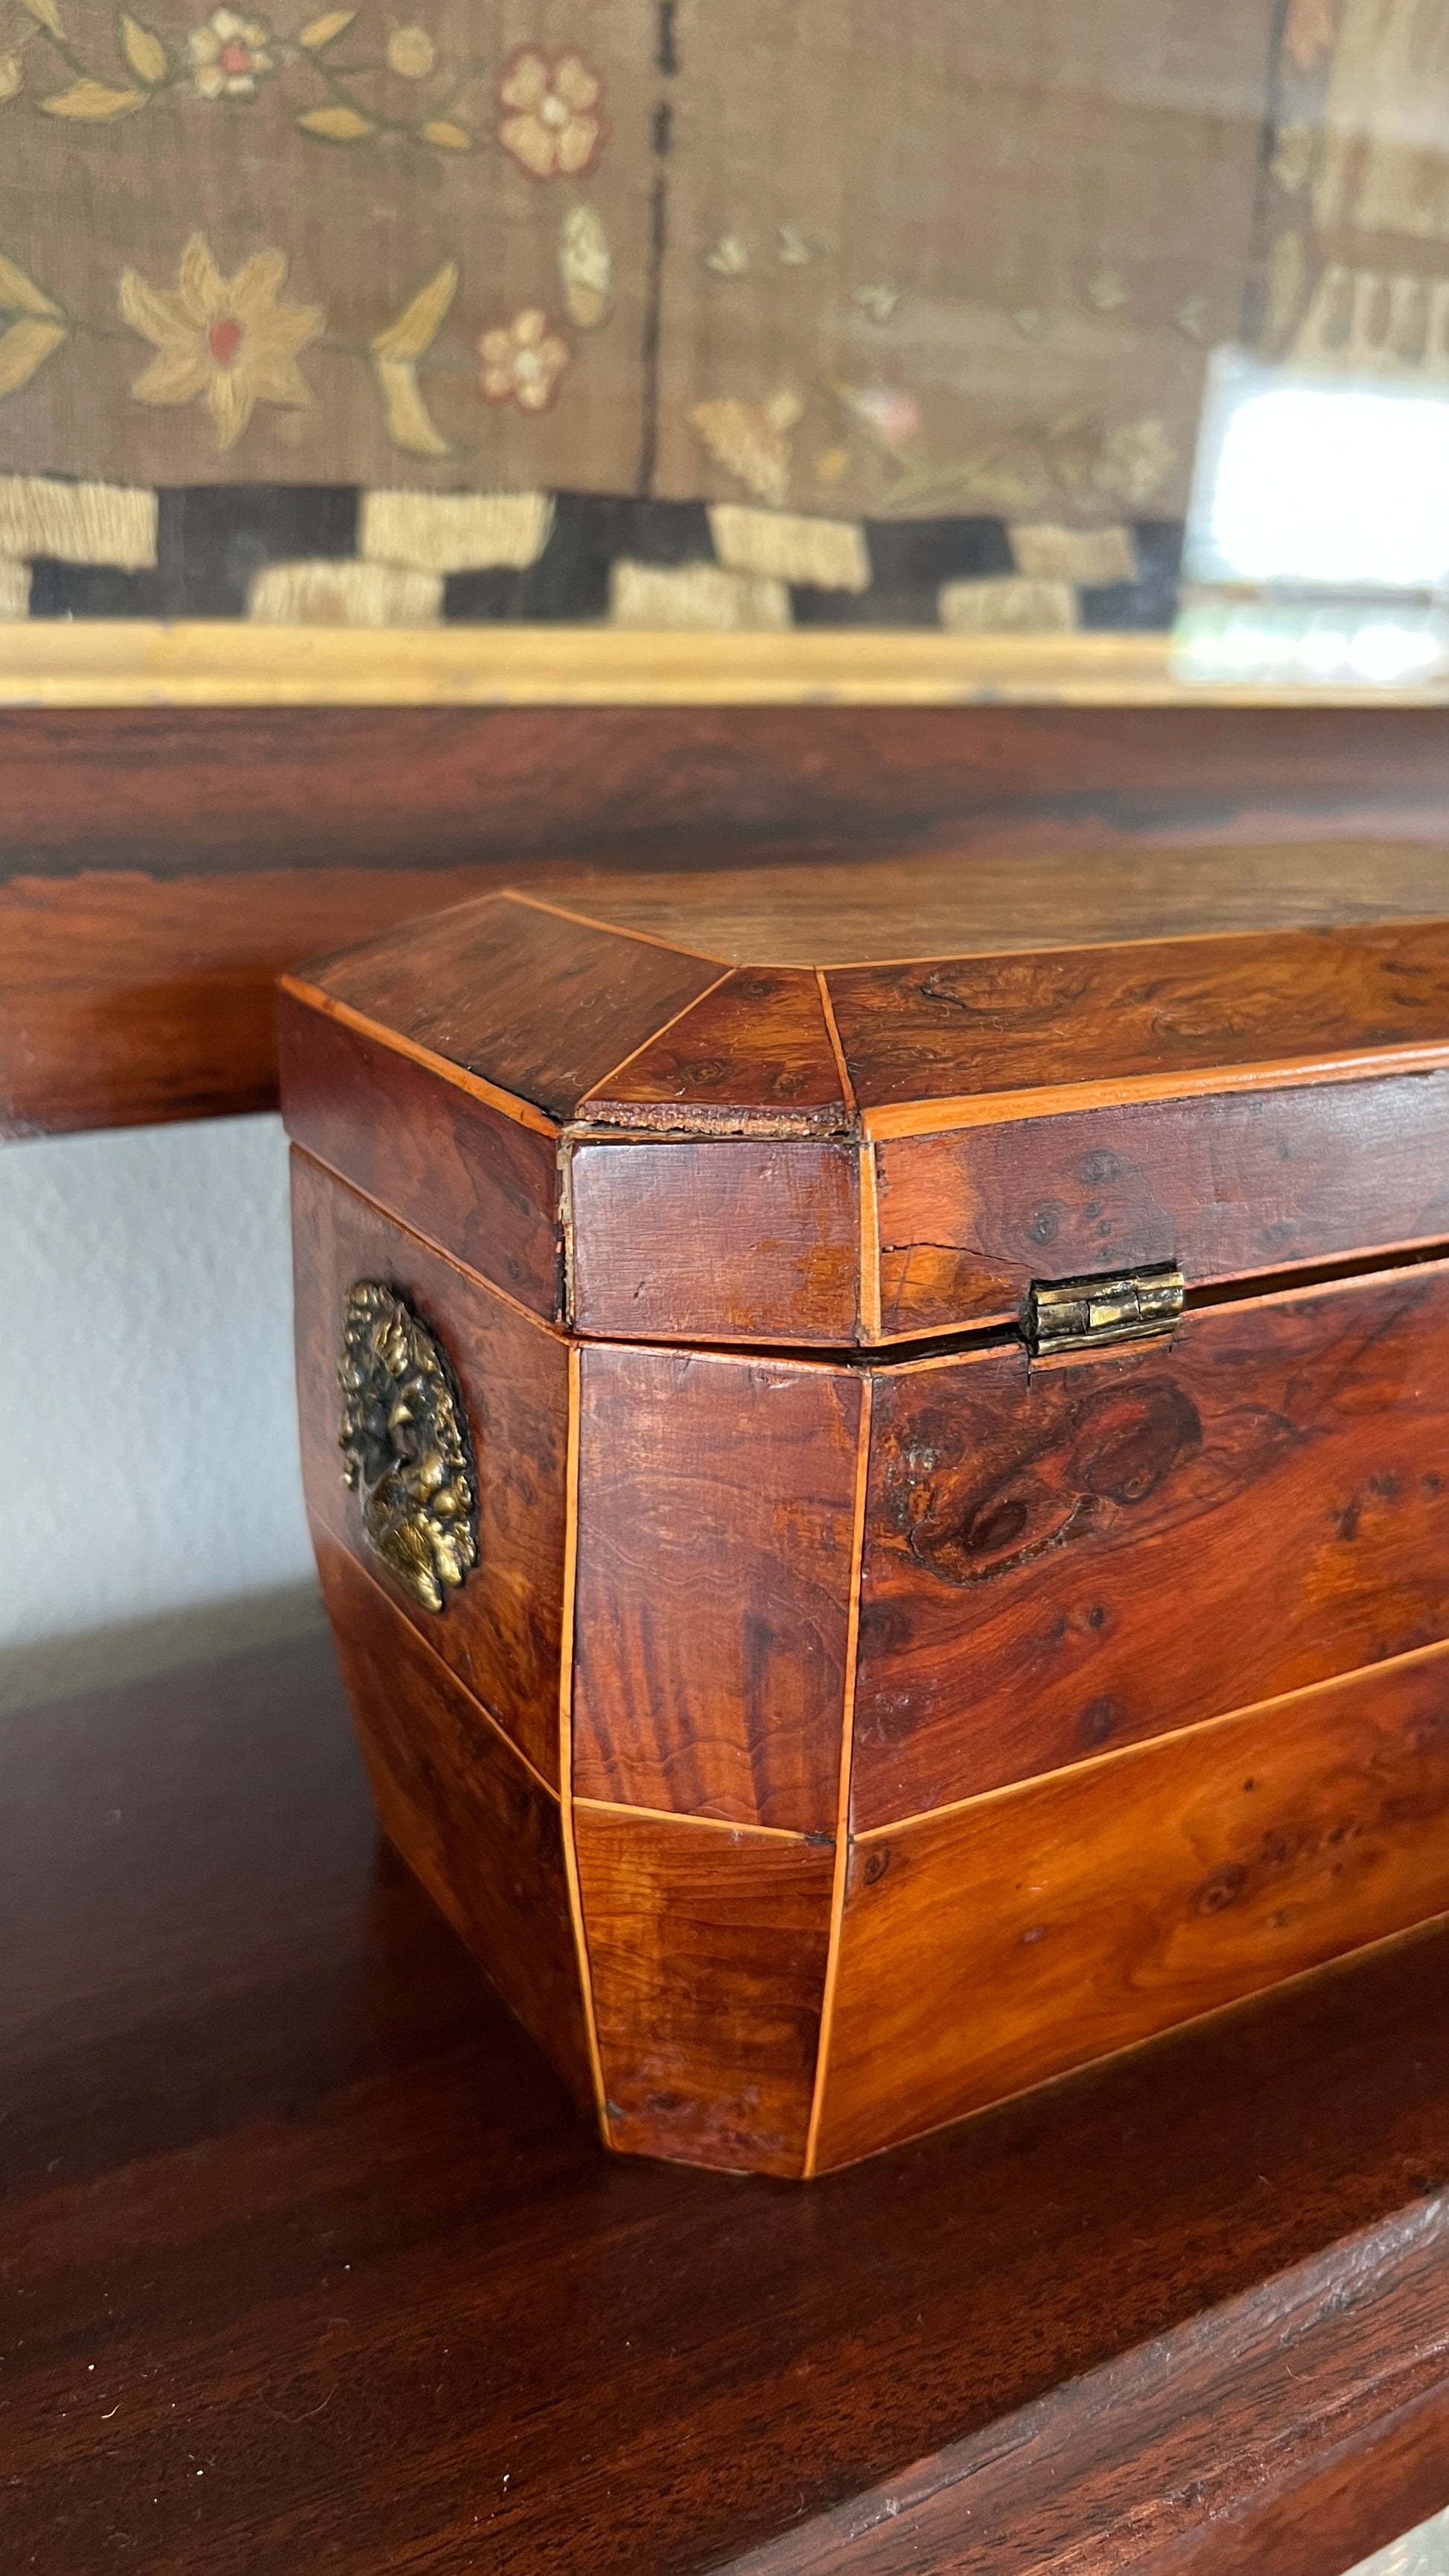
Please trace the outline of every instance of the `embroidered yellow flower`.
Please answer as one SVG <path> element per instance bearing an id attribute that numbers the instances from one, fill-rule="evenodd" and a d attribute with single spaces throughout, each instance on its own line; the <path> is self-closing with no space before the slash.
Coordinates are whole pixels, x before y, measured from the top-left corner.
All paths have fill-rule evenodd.
<path id="1" fill-rule="evenodd" d="M 593 166 L 607 129 L 600 104 L 603 84 L 577 51 L 569 51 L 551 59 L 536 47 L 527 44 L 513 53 L 498 88 L 502 114 L 498 131 L 501 144 L 530 176 L 543 181 L 556 175 L 581 176 Z"/>
<path id="2" fill-rule="evenodd" d="M 322 331 L 324 317 L 320 307 L 279 305 L 276 297 L 286 274 L 286 256 L 271 250 L 252 257 L 228 280 L 221 275 L 204 235 L 193 234 L 182 253 L 175 290 L 155 289 L 132 268 L 122 273 L 119 296 L 122 314 L 133 329 L 155 346 L 158 354 L 132 386 L 133 396 L 147 405 L 178 406 L 204 397 L 215 421 L 219 447 L 229 449 L 243 435 L 257 402 L 292 408 L 310 407 L 314 397 L 295 364 L 296 354 Z"/>
<path id="3" fill-rule="evenodd" d="M 255 95 L 258 81 L 274 69 L 274 60 L 267 47 L 271 32 L 263 21 L 241 17 L 226 6 L 215 10 L 207 23 L 190 31 L 186 44 L 196 90 L 208 100 L 224 96 L 249 98 Z"/>
<path id="4" fill-rule="evenodd" d="M 416 81 L 428 78 L 436 67 L 437 55 L 433 40 L 426 30 L 419 25 L 410 23 L 394 28 L 388 36 L 386 47 L 386 59 L 390 68 L 401 77 Z"/>
<path id="5" fill-rule="evenodd" d="M 482 365 L 478 384 L 484 400 L 494 405 L 514 401 L 521 410 L 535 414 L 550 407 L 572 354 L 564 337 L 549 330 L 543 310 L 527 307 L 516 314 L 508 325 L 484 332 L 478 344 Z"/>

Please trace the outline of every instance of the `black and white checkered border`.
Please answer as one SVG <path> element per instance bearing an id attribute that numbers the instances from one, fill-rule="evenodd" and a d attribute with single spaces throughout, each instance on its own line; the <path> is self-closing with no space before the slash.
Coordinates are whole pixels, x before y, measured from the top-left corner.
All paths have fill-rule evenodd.
<path id="1" fill-rule="evenodd" d="M 189 486 L 159 491 L 155 566 L 140 570 L 31 557 L 28 612 L 32 619 L 239 619 L 246 616 L 252 581 L 268 565 L 356 561 L 362 491 L 356 486 Z M 543 552 L 528 568 L 452 572 L 443 582 L 441 614 L 453 623 L 599 623 L 610 617 L 610 569 L 617 561 L 671 568 L 716 561 L 706 504 L 558 492 Z M 795 627 L 934 629 L 940 625 L 939 594 L 943 583 L 1014 576 L 1017 569 L 1006 521 L 995 517 L 860 521 L 872 571 L 869 586 L 855 592 L 789 584 L 791 614 Z M 1175 616 L 1182 545 L 1181 522 L 1154 518 L 1131 522 L 1137 578 L 1076 588 L 1077 625 L 1085 631 L 1165 632 Z"/>

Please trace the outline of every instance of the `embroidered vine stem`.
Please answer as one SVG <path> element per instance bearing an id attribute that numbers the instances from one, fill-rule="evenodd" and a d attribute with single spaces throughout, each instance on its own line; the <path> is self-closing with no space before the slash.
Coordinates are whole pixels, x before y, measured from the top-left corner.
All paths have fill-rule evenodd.
<path id="1" fill-rule="evenodd" d="M 413 81 L 432 81 L 440 68 L 433 41 L 419 25 L 394 28 L 383 56 L 343 62 L 331 54 L 359 13 L 351 7 L 329 11 L 286 34 L 223 5 L 190 31 L 183 46 L 169 45 L 154 29 L 122 8 L 116 18 L 116 49 L 126 75 L 123 85 L 85 60 L 66 35 L 57 0 L 21 0 L 32 22 L 6 58 L 12 78 L 0 86 L 0 103 L 21 88 L 20 53 L 38 36 L 73 76 L 69 86 L 37 100 L 38 112 L 83 124 L 107 123 L 135 114 L 168 91 L 189 90 L 230 109 L 256 98 L 259 86 L 281 72 L 305 70 L 318 82 L 326 103 L 299 111 L 295 127 L 312 140 L 340 147 L 382 136 L 453 154 L 470 154 L 484 148 L 471 128 L 456 121 L 455 112 L 470 83 L 488 75 L 491 66 L 471 53 L 444 71 L 426 114 L 409 117 L 383 108 L 359 93 L 357 84 L 391 74 Z"/>

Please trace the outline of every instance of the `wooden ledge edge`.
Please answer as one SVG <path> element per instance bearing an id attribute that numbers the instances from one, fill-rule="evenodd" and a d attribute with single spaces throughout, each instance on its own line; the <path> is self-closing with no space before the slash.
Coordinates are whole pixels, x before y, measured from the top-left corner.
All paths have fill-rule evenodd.
<path id="1" fill-rule="evenodd" d="M 235 621 L 33 620 L 0 623 L 0 707 L 64 707 L 308 705 L 822 705 L 1105 704 L 1183 706 L 1431 706 L 1449 703 L 1449 689 L 1190 687 L 1174 675 L 1169 639 L 1163 634 L 1099 633 L 1010 637 L 953 636 L 934 630 L 798 630 L 781 633 L 647 633 L 581 626 L 443 626 L 409 629 L 297 628 Z"/>
<path id="2" fill-rule="evenodd" d="M 1284 2508 L 1305 2501 L 1328 2475 L 1355 2486 L 1353 2556 L 1380 2546 L 1402 2530 L 1404 2465 L 1390 2434 L 1407 2417 L 1417 2449 L 1431 2455 L 1431 2497 L 1449 2482 L 1449 2192 L 1439 2188 L 1371 2226 L 1055 2390 L 804 2525 L 723 2564 L 719 2576 L 947 2576 L 1094 2576 L 1121 2565 L 1142 2576 L 1251 2568 L 1255 2526 L 1294 2521 Z M 1343 2556 L 1305 2514 L 1299 2532 L 1272 2553 L 1273 2576 L 1313 2576 Z"/>

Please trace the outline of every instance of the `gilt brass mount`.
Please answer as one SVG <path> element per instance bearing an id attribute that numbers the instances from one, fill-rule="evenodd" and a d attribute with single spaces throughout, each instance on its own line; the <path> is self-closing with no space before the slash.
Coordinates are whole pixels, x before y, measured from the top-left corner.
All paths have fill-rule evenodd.
<path id="1" fill-rule="evenodd" d="M 476 1477 L 465 1411 L 447 1360 L 433 1335 L 400 1295 L 381 1283 L 360 1280 L 346 1294 L 338 1375 L 344 1399 L 340 1435 L 344 1482 L 359 1493 L 366 1541 L 414 1600 L 430 1612 L 442 1612 L 448 1590 L 460 1587 L 477 1562 Z"/>

